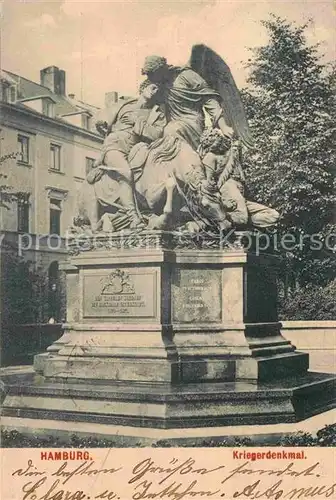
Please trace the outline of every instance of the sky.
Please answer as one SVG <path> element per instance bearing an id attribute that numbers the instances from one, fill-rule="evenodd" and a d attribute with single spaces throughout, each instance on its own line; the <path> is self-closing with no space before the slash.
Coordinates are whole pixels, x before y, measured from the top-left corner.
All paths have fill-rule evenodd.
<path id="1" fill-rule="evenodd" d="M 230 67 L 238 86 L 243 86 L 247 75 L 244 64 L 250 56 L 249 48 L 267 43 L 266 31 L 259 22 L 272 13 L 299 24 L 311 19 L 307 34 L 309 43 L 321 42 L 321 53 L 327 62 L 335 58 L 335 5 L 332 0 L 261 0 L 257 1 L 247 0 L 116 0 L 94 1 L 60 0 L 1 0 L 1 68 L 8 70 L 35 81 L 39 81 L 39 70 L 45 67 L 55 65 L 66 71 L 66 90 L 89 103 L 103 106 L 105 92 L 115 90 L 127 95 L 134 95 L 141 79 L 141 66 L 146 55 L 156 54 L 165 56 L 170 64 L 186 64 L 193 43 L 205 43 L 219 53 Z"/>

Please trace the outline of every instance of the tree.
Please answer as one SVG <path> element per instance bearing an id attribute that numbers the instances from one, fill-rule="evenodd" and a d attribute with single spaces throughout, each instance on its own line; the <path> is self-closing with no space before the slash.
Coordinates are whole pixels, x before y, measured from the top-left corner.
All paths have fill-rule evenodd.
<path id="1" fill-rule="evenodd" d="M 309 284 L 297 290 L 287 298 L 281 301 L 280 319 L 289 320 L 313 320 L 317 321 L 322 320 L 334 320 L 336 316 L 336 303 L 335 299 L 336 293 L 336 278 L 324 287 L 313 284 Z"/>
<path id="2" fill-rule="evenodd" d="M 33 262 L 29 260 L 25 260 L 18 255 L 18 249 L 12 245 L 2 241 L 2 285 L 3 289 L 2 298 L 2 303 L 3 325 L 8 325 L 30 323 L 40 323 L 48 320 L 48 278 L 47 273 L 40 268 Z"/>
<path id="3" fill-rule="evenodd" d="M 319 61 L 318 46 L 309 46 L 305 36 L 307 24 L 301 26 L 293 25 L 278 17 L 272 16 L 262 25 L 268 30 L 269 40 L 267 45 L 254 49 L 254 54 L 247 64 L 249 69 L 248 88 L 242 92 L 255 141 L 255 150 L 245 155 L 245 164 L 248 186 L 254 199 L 272 206 L 280 211 L 282 218 L 280 228 L 281 233 L 292 235 L 291 261 L 298 283 L 302 285 L 310 282 L 323 284 L 336 276 L 336 267 L 332 248 L 335 243 L 335 222 L 335 178 L 336 156 L 334 143 L 336 128 L 335 84 L 336 80 L 335 68 L 325 66 Z"/>

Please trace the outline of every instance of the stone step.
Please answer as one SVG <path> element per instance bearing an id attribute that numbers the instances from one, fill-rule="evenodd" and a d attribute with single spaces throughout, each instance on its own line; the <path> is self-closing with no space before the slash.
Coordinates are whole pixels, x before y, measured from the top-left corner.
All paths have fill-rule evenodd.
<path id="1" fill-rule="evenodd" d="M 163 429 L 262 424 L 293 422 L 307 418 L 335 407 L 336 378 L 330 374 L 309 373 L 305 375 L 259 384 L 243 382 L 209 383 L 174 386 L 168 384 L 112 383 L 97 382 L 93 384 L 74 383 L 36 382 L 33 376 L 23 384 L 12 381 L 2 406 L 2 415 L 22 418 L 47 419 L 62 421 L 87 422 L 104 424 L 159 428 Z"/>

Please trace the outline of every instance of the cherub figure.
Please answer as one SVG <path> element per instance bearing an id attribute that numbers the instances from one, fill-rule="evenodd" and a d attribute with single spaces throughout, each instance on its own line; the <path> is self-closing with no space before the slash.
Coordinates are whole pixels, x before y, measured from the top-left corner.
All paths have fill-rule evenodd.
<path id="1" fill-rule="evenodd" d="M 234 226 L 246 226 L 249 222 L 252 226 L 260 228 L 267 228 L 275 225 L 279 218 L 279 213 L 275 210 L 264 205 L 254 202 L 245 199 L 245 177 L 239 157 L 239 143 L 227 139 L 218 128 L 214 128 L 203 132 L 198 150 L 204 167 L 206 180 L 203 183 L 203 188 L 204 196 L 215 196 L 220 197 L 223 204 L 228 209 L 227 217 Z"/>

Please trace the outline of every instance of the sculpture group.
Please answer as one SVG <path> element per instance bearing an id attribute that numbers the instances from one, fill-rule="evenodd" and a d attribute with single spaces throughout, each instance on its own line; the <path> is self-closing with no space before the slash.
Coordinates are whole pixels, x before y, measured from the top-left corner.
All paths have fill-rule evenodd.
<path id="1" fill-rule="evenodd" d="M 232 228 L 242 228 L 251 225 L 258 228 L 267 228 L 275 225 L 280 215 L 276 210 L 245 199 L 244 192 L 245 182 L 241 156 L 242 148 L 253 148 L 253 143 L 241 98 L 228 66 L 215 52 L 203 45 L 195 45 L 187 66 L 177 67 L 168 65 L 165 58 L 158 56 L 150 56 L 145 59 L 142 73 L 145 77 L 139 89 L 140 97 L 119 103 L 104 111 L 104 115 L 96 124 L 97 130 L 105 137 L 100 157 L 87 177 L 87 188 L 92 192 L 85 195 L 84 211 L 73 220 L 78 227 L 88 223 L 94 231 L 116 232 L 125 229 L 136 230 L 151 229 L 225 232 Z M 211 122 L 211 127 L 206 127 L 206 114 Z"/>

